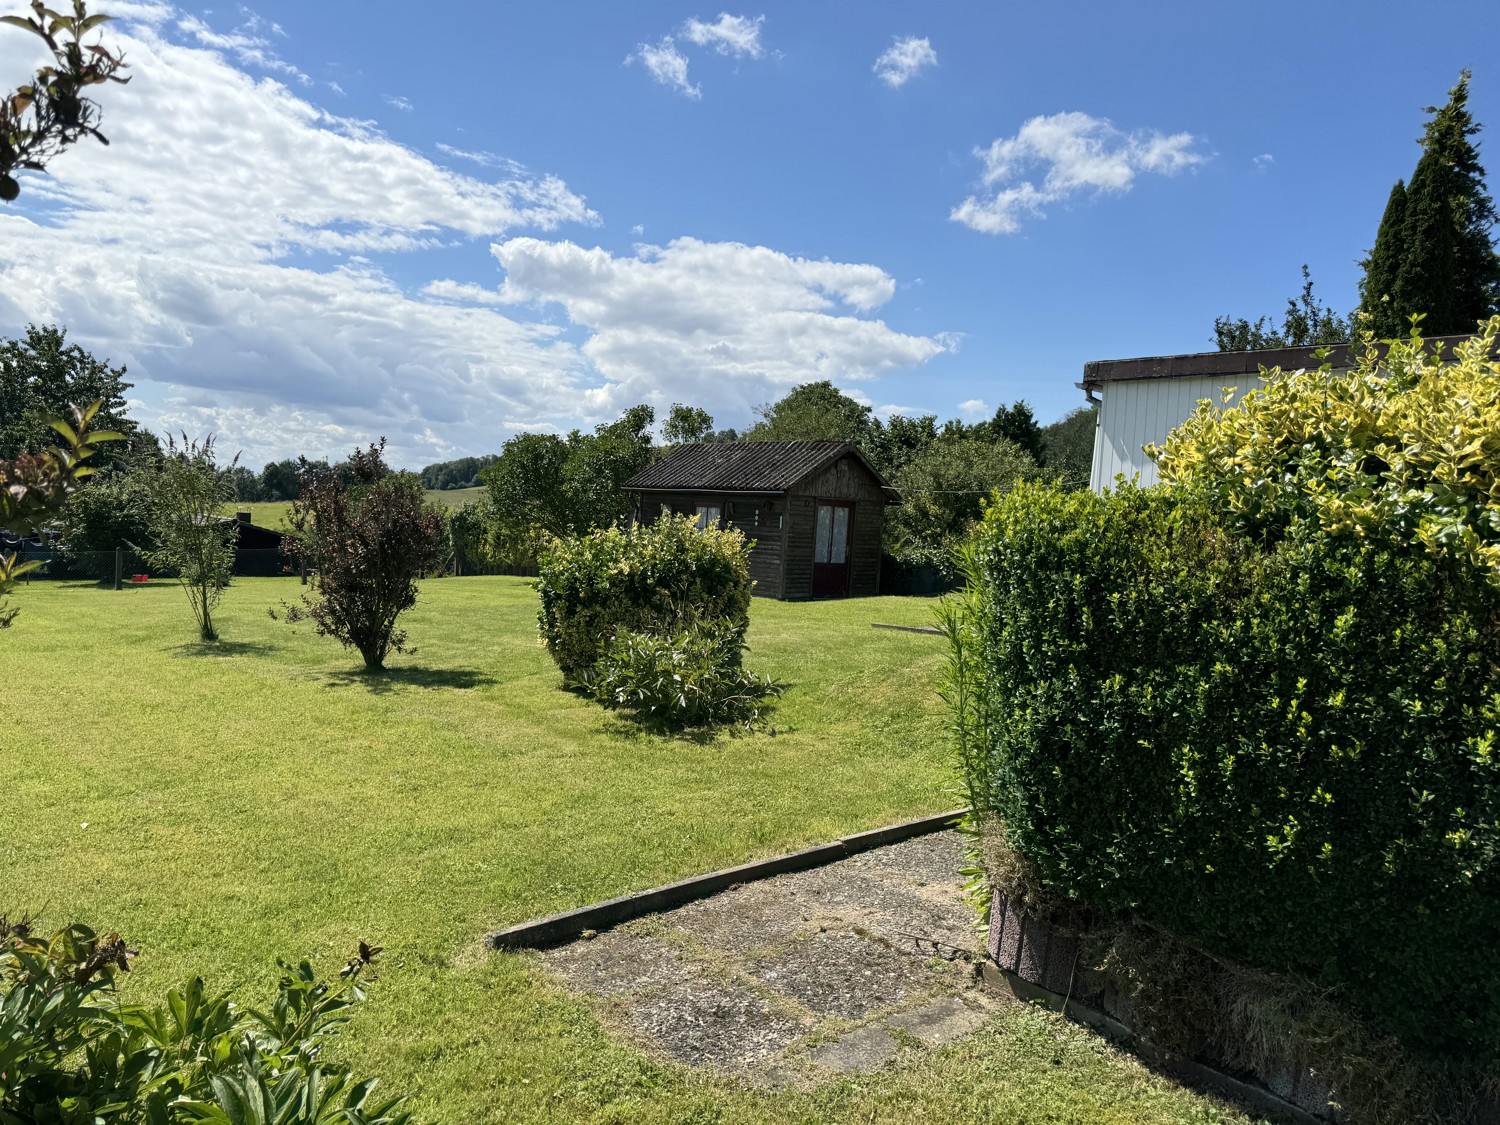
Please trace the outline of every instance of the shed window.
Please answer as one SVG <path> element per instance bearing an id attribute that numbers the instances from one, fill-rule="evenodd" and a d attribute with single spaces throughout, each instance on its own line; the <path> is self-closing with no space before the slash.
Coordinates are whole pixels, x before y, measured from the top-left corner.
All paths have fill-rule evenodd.
<path id="1" fill-rule="evenodd" d="M 705 530 L 709 528 L 719 529 L 722 517 L 722 510 L 720 505 L 698 505 L 695 510 L 698 530 Z"/>

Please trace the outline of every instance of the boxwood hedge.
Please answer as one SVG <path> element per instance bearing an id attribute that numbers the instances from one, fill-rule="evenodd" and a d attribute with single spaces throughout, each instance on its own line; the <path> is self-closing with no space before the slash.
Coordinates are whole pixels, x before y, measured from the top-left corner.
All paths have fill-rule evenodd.
<path id="1" fill-rule="evenodd" d="M 1378 369 L 1372 356 L 1354 373 L 1323 372 L 1280 381 L 1236 411 L 1205 411 L 1167 446 L 1168 483 L 1146 491 L 1123 483 L 1105 496 L 1024 484 L 992 505 L 966 552 L 970 693 L 982 697 L 964 755 L 971 789 L 1001 817 L 1009 841 L 1053 888 L 1103 909 L 1130 913 L 1222 957 L 1307 978 L 1334 991 L 1419 1054 L 1500 1063 L 1500 885 L 1500 588 L 1491 572 L 1500 495 L 1481 453 L 1500 439 L 1500 369 L 1476 352 L 1445 376 L 1416 342 Z M 1444 377 L 1475 388 L 1462 412 L 1434 388 Z"/>

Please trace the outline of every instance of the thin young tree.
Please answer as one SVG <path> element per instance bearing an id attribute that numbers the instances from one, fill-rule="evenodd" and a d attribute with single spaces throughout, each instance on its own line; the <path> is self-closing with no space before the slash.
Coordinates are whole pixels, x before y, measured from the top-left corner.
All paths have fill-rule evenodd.
<path id="1" fill-rule="evenodd" d="M 387 654 L 412 652 L 405 631 L 397 628 L 398 617 L 416 603 L 419 578 L 438 564 L 444 535 L 444 514 L 427 504 L 420 480 L 415 474 L 392 471 L 384 461 L 385 438 L 354 454 L 337 472 L 308 479 L 289 516 L 288 552 L 303 557 L 314 571 L 315 596 L 282 606 L 287 622 L 311 620 L 318 634 L 332 637 L 360 652 L 368 672 L 383 672 Z"/>
<path id="2" fill-rule="evenodd" d="M 191 605 L 203 642 L 220 639 L 211 615 L 231 579 L 238 531 L 233 520 L 225 518 L 221 509 L 234 498 L 231 471 L 238 457 L 223 469 L 217 466 L 212 434 L 200 442 L 190 441 L 183 433 L 181 446 L 171 439 L 153 481 L 148 523 L 154 547 L 144 553 L 150 567 L 175 571 Z"/>

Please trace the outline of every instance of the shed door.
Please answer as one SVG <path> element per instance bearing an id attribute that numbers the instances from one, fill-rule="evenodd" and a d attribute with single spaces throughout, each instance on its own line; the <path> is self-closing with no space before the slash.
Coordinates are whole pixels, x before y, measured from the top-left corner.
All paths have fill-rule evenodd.
<path id="1" fill-rule="evenodd" d="M 852 517 L 852 504 L 844 502 L 819 502 L 817 507 L 814 563 L 813 570 L 813 597 L 841 597 L 847 594 L 849 587 L 849 548 Z"/>

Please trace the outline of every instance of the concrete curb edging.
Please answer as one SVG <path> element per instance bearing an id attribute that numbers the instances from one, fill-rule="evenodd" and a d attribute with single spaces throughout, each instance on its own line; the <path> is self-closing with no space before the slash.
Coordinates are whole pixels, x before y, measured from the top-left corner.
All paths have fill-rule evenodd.
<path id="1" fill-rule="evenodd" d="M 1263 1087 L 1240 1080 L 1202 1063 L 1166 1054 L 1115 1018 L 1069 997 L 1029 981 L 987 959 L 979 966 L 982 979 L 993 988 L 1006 991 L 1024 1003 L 1036 1002 L 1117 1042 L 1158 1070 L 1194 1088 L 1212 1090 L 1262 1115 L 1295 1125 L 1327 1125 L 1327 1121 L 1289 1102 Z"/>
<path id="2" fill-rule="evenodd" d="M 944 830 L 969 812 L 966 808 L 843 837 L 839 840 L 777 857 L 716 871 L 487 933 L 483 945 L 490 950 L 544 948 L 573 941 L 587 931 L 601 931 L 644 915 L 664 911 L 720 892 L 736 885 L 820 866 L 863 852 L 916 837 Z"/>

